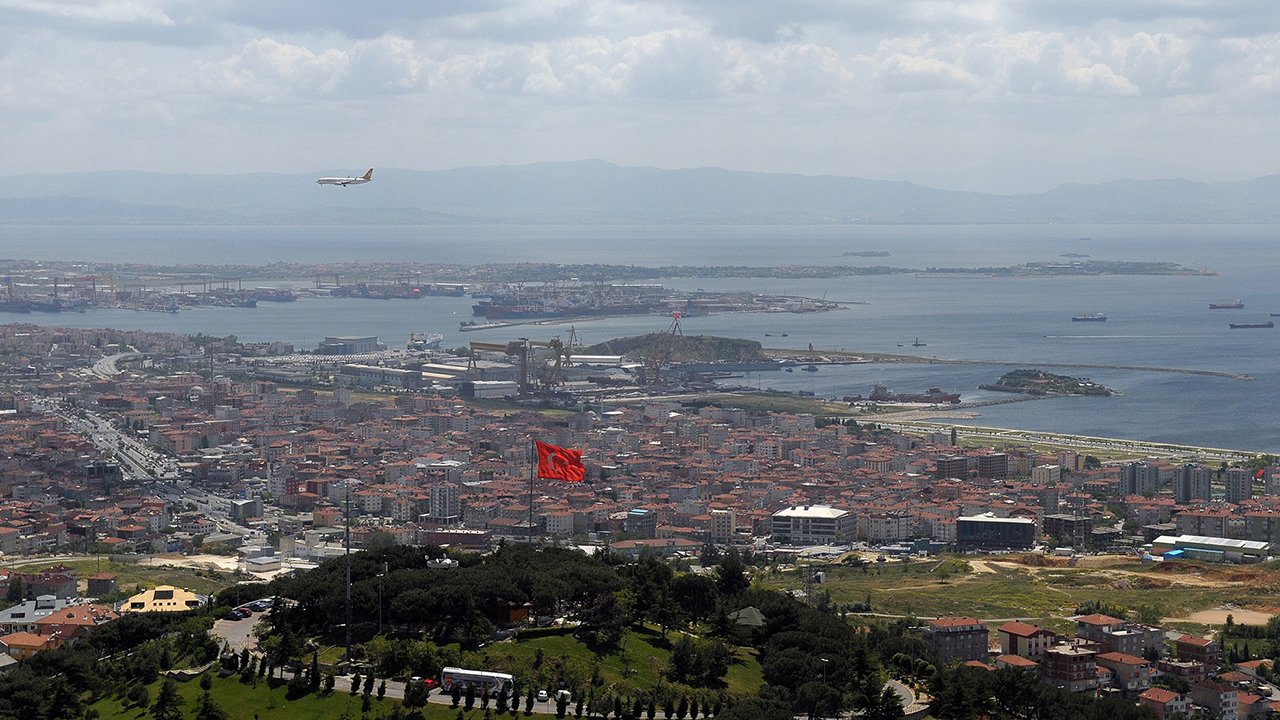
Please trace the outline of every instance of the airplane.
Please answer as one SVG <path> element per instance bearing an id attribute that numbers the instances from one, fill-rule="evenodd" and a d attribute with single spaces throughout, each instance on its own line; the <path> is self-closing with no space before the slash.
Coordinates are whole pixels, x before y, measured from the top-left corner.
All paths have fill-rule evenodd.
<path id="1" fill-rule="evenodd" d="M 373 178 L 373 170 L 371 167 L 363 176 L 357 177 L 333 177 L 319 178 L 316 182 L 321 185 L 335 185 L 345 187 L 349 185 L 355 185 L 370 182 Z"/>

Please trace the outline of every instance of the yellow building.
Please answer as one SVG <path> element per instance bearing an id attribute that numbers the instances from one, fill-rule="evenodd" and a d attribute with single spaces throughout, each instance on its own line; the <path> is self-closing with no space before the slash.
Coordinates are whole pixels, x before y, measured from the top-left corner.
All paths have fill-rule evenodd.
<path id="1" fill-rule="evenodd" d="M 185 589 L 172 586 L 159 586 L 144 591 L 133 596 L 124 601 L 119 608 L 120 612 L 178 612 L 198 609 L 205 604 L 207 598 Z"/>

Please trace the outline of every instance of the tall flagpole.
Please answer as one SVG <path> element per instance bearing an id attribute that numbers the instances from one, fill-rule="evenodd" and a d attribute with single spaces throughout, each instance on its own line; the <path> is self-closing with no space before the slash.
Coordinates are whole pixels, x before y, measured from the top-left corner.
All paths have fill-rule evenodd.
<path id="1" fill-rule="evenodd" d="M 533 513 L 534 491 L 534 478 L 536 473 L 537 457 L 536 445 L 532 436 L 530 436 L 530 462 L 529 483 L 527 540 L 530 545 L 533 545 Z"/>

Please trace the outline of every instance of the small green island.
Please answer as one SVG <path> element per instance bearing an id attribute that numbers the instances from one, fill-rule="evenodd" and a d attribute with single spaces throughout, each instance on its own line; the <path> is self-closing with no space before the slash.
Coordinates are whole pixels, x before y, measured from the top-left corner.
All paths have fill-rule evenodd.
<path id="1" fill-rule="evenodd" d="M 1114 390 L 1093 382 L 1087 378 L 1073 377 L 1049 373 L 1034 369 L 1019 369 L 1003 374 L 996 383 L 980 385 L 979 389 L 1039 396 L 1110 396 L 1119 394 Z"/>

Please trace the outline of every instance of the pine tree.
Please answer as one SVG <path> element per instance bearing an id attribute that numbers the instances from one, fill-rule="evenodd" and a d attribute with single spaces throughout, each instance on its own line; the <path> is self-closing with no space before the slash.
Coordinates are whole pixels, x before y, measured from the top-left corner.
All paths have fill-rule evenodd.
<path id="1" fill-rule="evenodd" d="M 377 699 L 381 701 L 385 697 L 386 691 L 386 683 L 385 679 L 380 681 L 376 691 Z"/>
<path id="2" fill-rule="evenodd" d="M 230 720 L 229 714 L 214 702 L 209 692 L 205 691 L 201 696 L 197 703 L 195 720 Z"/>
<path id="3" fill-rule="evenodd" d="M 155 720 L 183 720 L 182 700 L 177 690 L 176 682 L 171 677 L 166 677 L 161 686 L 151 707 L 151 714 Z"/>
<path id="4" fill-rule="evenodd" d="M 318 663 L 318 653 L 313 653 L 310 666 L 308 678 L 308 687 L 311 692 L 316 692 L 320 689 L 322 681 Z"/>
<path id="5" fill-rule="evenodd" d="M 350 694 L 354 696 L 359 693 L 361 684 L 361 676 L 357 672 L 352 678 L 350 690 Z"/>

